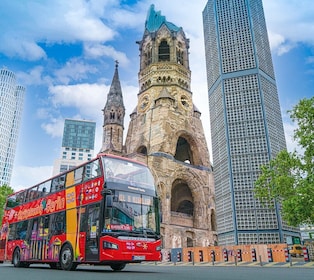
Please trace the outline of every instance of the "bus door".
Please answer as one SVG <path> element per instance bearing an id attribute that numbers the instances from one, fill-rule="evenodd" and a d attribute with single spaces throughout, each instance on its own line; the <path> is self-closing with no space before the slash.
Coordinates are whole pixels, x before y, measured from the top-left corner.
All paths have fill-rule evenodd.
<path id="1" fill-rule="evenodd" d="M 38 236 L 39 226 L 39 222 L 38 218 L 34 218 L 36 219 L 31 220 L 30 226 L 31 225 L 30 243 L 30 251 L 29 255 L 30 259 L 39 259 L 39 251 Z"/>
<path id="2" fill-rule="evenodd" d="M 48 244 L 49 222 L 49 216 L 44 216 L 42 217 L 33 219 L 31 225 L 30 223 L 31 228 L 31 232 L 29 238 L 26 239 L 30 240 L 30 247 L 29 258 L 32 259 L 40 260 L 44 260 L 48 258 Z"/>
<path id="3" fill-rule="evenodd" d="M 86 238 L 85 251 L 85 255 L 86 261 L 94 261 L 99 260 L 99 222 L 100 208 L 100 204 L 98 203 L 93 205 L 89 205 L 87 213 L 87 229 Z"/>

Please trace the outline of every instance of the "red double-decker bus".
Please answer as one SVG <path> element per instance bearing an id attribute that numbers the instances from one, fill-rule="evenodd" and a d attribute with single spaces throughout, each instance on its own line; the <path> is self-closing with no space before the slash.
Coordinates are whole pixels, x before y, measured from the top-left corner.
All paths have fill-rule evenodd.
<path id="1" fill-rule="evenodd" d="M 147 166 L 143 164 L 126 158 L 105 154 L 99 154 L 95 159 L 43 182 L 35 186 L 11 195 L 7 199 L 1 228 L 0 243 L 0 262 L 11 261 L 15 267 L 27 267 L 34 263 L 47 263 L 52 268 L 60 268 L 64 270 L 74 270 L 80 264 L 108 265 L 114 270 L 122 270 L 127 263 L 138 263 L 144 261 L 159 261 L 161 257 L 160 222 L 159 203 L 153 177 Z"/>

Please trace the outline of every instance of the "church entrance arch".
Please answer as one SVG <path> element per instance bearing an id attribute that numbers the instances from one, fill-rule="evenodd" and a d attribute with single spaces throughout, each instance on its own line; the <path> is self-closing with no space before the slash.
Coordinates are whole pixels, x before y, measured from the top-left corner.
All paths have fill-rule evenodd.
<path id="1" fill-rule="evenodd" d="M 193 216 L 194 210 L 194 206 L 192 194 L 188 185 L 185 181 L 181 180 L 176 180 L 173 184 L 173 186 L 171 192 L 171 211 L 174 212 L 181 213 L 185 214 L 189 216 Z"/>

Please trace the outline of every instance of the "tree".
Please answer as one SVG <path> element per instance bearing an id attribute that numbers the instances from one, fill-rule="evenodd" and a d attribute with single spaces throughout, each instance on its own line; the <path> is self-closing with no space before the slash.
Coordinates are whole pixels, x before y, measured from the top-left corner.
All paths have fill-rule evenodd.
<path id="1" fill-rule="evenodd" d="M 2 220 L 4 207 L 6 200 L 7 196 L 13 193 L 15 191 L 12 188 L 6 185 L 2 185 L 1 187 L 0 185 L 0 225 Z"/>
<path id="2" fill-rule="evenodd" d="M 296 122 L 297 128 L 294 132 L 294 139 L 302 150 L 302 154 L 295 151 L 290 153 L 285 150 L 279 152 L 275 158 L 271 160 L 268 164 L 261 167 L 261 174 L 255 183 L 255 195 L 261 202 L 270 202 L 275 200 L 281 203 L 281 211 L 283 219 L 291 226 L 298 226 L 302 224 L 314 224 L 314 97 L 307 99 L 303 99 L 290 111 L 288 111 L 293 122 Z"/>

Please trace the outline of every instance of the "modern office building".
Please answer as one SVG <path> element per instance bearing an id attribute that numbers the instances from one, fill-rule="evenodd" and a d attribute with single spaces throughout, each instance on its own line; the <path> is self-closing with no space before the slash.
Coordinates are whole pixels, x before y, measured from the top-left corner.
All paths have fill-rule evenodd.
<path id="1" fill-rule="evenodd" d="M 262 0 L 209 0 L 203 11 L 203 20 L 207 74 L 213 158 L 215 185 L 218 244 L 278 243 L 284 242 L 288 236 L 299 236 L 298 230 L 288 226 L 282 221 L 278 204 L 264 206 L 254 198 L 253 188 L 254 184 L 260 173 L 260 166 L 269 162 L 281 150 L 286 149 L 285 137 L 272 60 L 263 9 Z"/>
<path id="2" fill-rule="evenodd" d="M 65 171 L 73 168 L 93 158 L 94 154 L 95 132 L 96 127 L 96 123 L 91 121 L 79 120 L 65 119 L 63 136 L 62 141 L 61 158 L 54 161 L 53 175 L 55 175 Z"/>
<path id="3" fill-rule="evenodd" d="M 0 69 L 0 186 L 5 184 L 10 185 L 11 178 L 17 143 L 22 111 L 24 102 L 25 87 L 16 84 L 16 77 L 14 73 L 6 69 Z"/>

